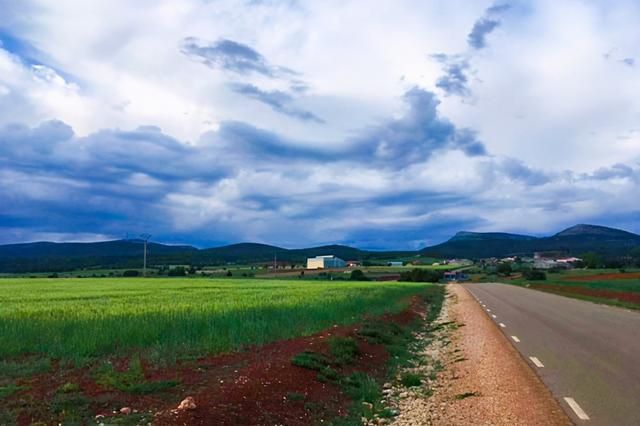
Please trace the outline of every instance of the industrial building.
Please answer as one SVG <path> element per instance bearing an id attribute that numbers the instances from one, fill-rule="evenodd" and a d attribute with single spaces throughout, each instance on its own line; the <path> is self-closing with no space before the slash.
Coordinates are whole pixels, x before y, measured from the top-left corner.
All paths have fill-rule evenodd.
<path id="1" fill-rule="evenodd" d="M 307 269 L 319 269 L 338 268 L 342 268 L 346 267 L 346 262 L 343 260 L 333 255 L 323 255 L 307 259 Z"/>

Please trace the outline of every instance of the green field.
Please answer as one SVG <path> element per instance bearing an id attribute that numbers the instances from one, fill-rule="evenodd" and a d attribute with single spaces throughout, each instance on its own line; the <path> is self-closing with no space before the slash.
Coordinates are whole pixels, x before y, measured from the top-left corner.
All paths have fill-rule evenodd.
<path id="1" fill-rule="evenodd" d="M 64 359 L 79 359 L 107 355 L 122 355 L 142 349 L 170 356 L 182 356 L 214 353 L 238 349 L 242 347 L 315 332 L 336 324 L 357 322 L 366 314 L 375 315 L 400 310 L 407 306 L 408 298 L 424 289 L 425 285 L 416 283 L 334 282 L 244 279 L 132 279 L 116 278 L 84 279 L 0 279 L 0 358 L 11 358 L 32 354 Z"/>

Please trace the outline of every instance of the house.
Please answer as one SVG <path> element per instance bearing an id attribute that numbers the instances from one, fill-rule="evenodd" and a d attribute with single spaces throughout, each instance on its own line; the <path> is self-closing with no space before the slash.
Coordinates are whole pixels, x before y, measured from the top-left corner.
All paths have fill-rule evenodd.
<path id="1" fill-rule="evenodd" d="M 359 267 L 362 265 L 360 261 L 354 260 L 348 260 L 350 261 L 346 261 L 347 268 L 348 267 Z"/>
<path id="2" fill-rule="evenodd" d="M 333 255 L 322 255 L 307 259 L 307 269 L 316 269 L 339 268 L 343 268 L 347 265 L 345 261 Z"/>
<path id="3" fill-rule="evenodd" d="M 405 264 L 401 261 L 392 261 L 387 263 L 387 266 L 394 267 L 400 267 L 404 265 Z"/>

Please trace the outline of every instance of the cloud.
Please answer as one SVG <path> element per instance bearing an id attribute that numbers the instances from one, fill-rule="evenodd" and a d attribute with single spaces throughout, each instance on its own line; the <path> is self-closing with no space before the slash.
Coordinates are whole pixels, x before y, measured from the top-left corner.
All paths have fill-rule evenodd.
<path id="1" fill-rule="evenodd" d="M 486 37 L 492 32 L 501 25 L 500 15 L 509 10 L 511 6 L 507 4 L 498 4 L 490 7 L 485 11 L 485 15 L 474 23 L 473 27 L 467 37 L 468 45 L 473 49 L 477 50 L 485 48 L 487 44 Z"/>
<path id="2" fill-rule="evenodd" d="M 404 94 L 403 99 L 407 108 L 405 114 L 401 117 L 370 129 L 354 140 L 354 144 L 359 147 L 358 155 L 372 156 L 371 160 L 384 164 L 390 167 L 404 167 L 410 164 L 425 161 L 438 150 L 447 149 L 458 149 L 471 156 L 484 155 L 486 151 L 482 143 L 478 140 L 473 132 L 467 129 L 458 129 L 448 120 L 440 116 L 438 112 L 438 106 L 440 102 L 434 94 L 418 87 L 414 87 Z"/>
<path id="3" fill-rule="evenodd" d="M 635 65 L 635 59 L 633 58 L 628 57 L 620 60 L 621 63 L 630 67 L 634 67 Z"/>
<path id="4" fill-rule="evenodd" d="M 217 68 L 241 74 L 257 73 L 269 77 L 275 77 L 283 75 L 295 75 L 296 73 L 290 69 L 269 64 L 265 57 L 248 45 L 227 39 L 220 39 L 214 42 L 207 42 L 191 37 L 183 39 L 181 46 L 181 52 L 191 58 L 195 59 L 212 68 Z"/>
<path id="5" fill-rule="evenodd" d="M 346 0 L 338 9 L 326 2 L 275 2 L 163 0 L 143 4 L 119 0 L 83 2 L 28 0 L 19 2 L 0 0 L 0 24 L 4 39 L 0 57 L 0 239 L 5 241 L 52 236 L 121 236 L 126 232 L 148 231 L 161 240 L 210 244 L 251 240 L 294 246 L 336 241 L 379 248 L 404 248 L 444 239 L 459 228 L 543 233 L 572 223 L 630 218 L 638 215 L 640 140 L 634 130 L 640 113 L 640 87 L 630 59 L 637 58 L 640 10 L 632 0 L 556 2 L 493 2 L 460 9 L 454 2 L 414 2 L 411 7 L 371 7 L 364 2 Z M 617 47 L 607 63 L 596 53 L 605 51 Z M 348 25 L 335 25 L 335 21 L 358 22 L 359 32 Z M 424 52 L 446 52 L 425 61 Z M 322 127 L 305 111 L 326 122 Z"/>
<path id="6" fill-rule="evenodd" d="M 469 80 L 467 73 L 471 70 L 469 61 L 467 58 L 457 55 L 450 56 L 441 53 L 432 55 L 432 57 L 442 64 L 443 70 L 445 74 L 438 78 L 435 86 L 444 91 L 445 95 L 455 95 L 463 97 L 471 96 L 471 92 L 468 86 Z"/>
<path id="7" fill-rule="evenodd" d="M 309 111 L 295 107 L 293 104 L 295 100 L 290 94 L 279 90 L 271 91 L 265 91 L 251 84 L 235 83 L 230 86 L 234 92 L 268 105 L 273 110 L 277 112 L 299 120 L 313 122 L 324 125 L 325 121 Z"/>
<path id="8" fill-rule="evenodd" d="M 302 145 L 275 133 L 259 129 L 242 122 L 223 122 L 219 131 L 208 135 L 208 139 L 217 141 L 232 150 L 239 152 L 255 161 L 262 157 L 270 158 L 274 156 L 282 158 L 303 159 L 310 161 L 346 161 L 363 162 L 385 168 L 398 169 L 416 163 L 424 162 L 439 151 L 448 150 L 459 150 L 470 156 L 479 156 L 486 155 L 486 148 L 477 138 L 474 132 L 468 129 L 459 129 L 447 119 L 440 116 L 438 109 L 440 102 L 434 94 L 418 87 L 414 87 L 403 94 L 405 109 L 403 115 L 396 119 L 384 120 L 380 124 L 357 131 L 356 135 L 340 143 Z"/>
<path id="9" fill-rule="evenodd" d="M 430 57 L 440 63 L 444 74 L 437 79 L 435 84 L 437 88 L 441 89 L 447 96 L 455 95 L 464 98 L 470 97 L 472 93 L 469 87 L 469 75 L 475 72 L 472 67 L 471 63 L 476 51 L 483 49 L 487 46 L 487 36 L 501 25 L 501 15 L 512 8 L 510 4 L 496 4 L 486 9 L 483 16 L 475 22 L 470 32 L 467 36 L 467 43 L 469 47 L 469 51 L 461 54 L 455 54 L 451 55 L 443 53 L 438 53 L 430 55 Z"/>

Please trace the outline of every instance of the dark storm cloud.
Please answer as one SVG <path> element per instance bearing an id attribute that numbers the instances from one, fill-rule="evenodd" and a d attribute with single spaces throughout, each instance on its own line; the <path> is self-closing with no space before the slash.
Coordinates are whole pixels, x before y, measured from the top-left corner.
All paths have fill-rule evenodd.
<path id="1" fill-rule="evenodd" d="M 433 93 L 416 87 L 406 92 L 403 97 L 407 109 L 403 116 L 360 131 L 358 135 L 348 140 L 338 148 L 327 148 L 322 144 L 317 143 L 307 147 L 286 139 L 277 134 L 259 129 L 243 122 L 224 122 L 217 133 L 207 135 L 209 139 L 219 139 L 220 143 L 227 144 L 230 151 L 242 152 L 255 158 L 276 156 L 281 158 L 306 159 L 313 162 L 330 160 L 364 162 L 392 169 L 402 168 L 411 164 L 425 162 L 436 152 L 442 150 L 460 150 L 470 156 L 486 155 L 486 149 L 471 130 L 458 128 L 448 120 L 440 116 L 437 110 L 439 101 Z"/>

